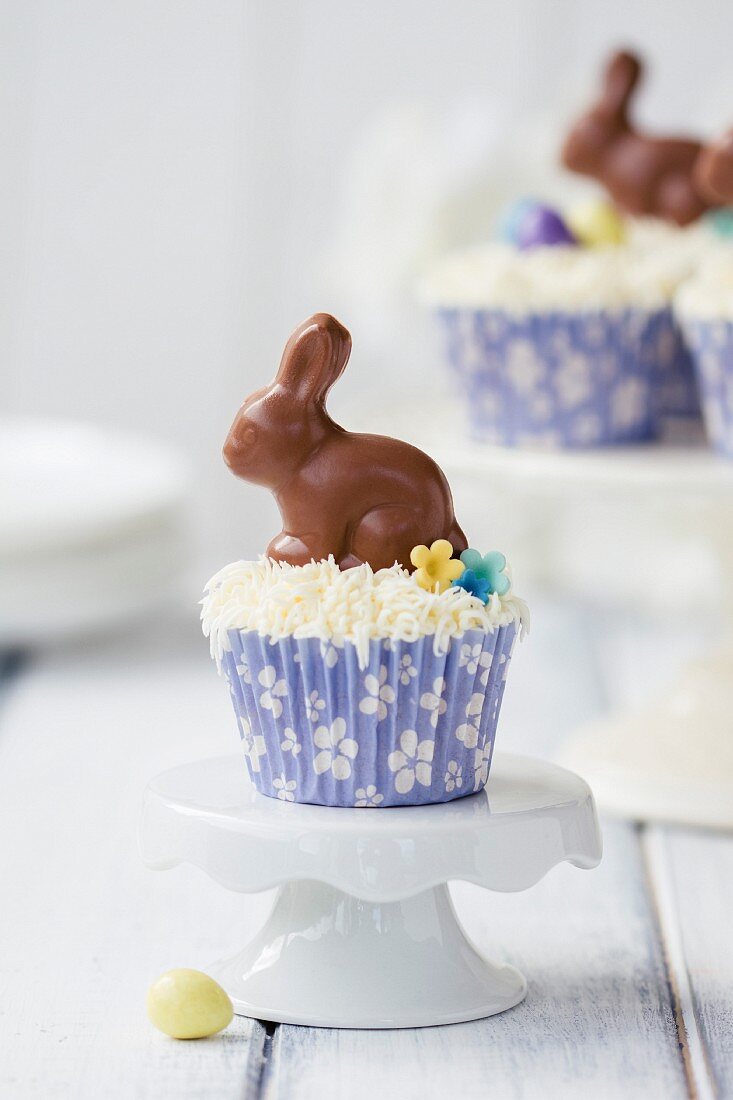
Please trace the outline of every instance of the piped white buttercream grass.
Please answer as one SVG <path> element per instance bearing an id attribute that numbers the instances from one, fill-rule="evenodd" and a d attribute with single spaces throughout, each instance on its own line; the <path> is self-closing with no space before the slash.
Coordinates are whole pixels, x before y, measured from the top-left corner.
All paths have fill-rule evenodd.
<path id="1" fill-rule="evenodd" d="M 496 309 L 519 315 L 551 311 L 617 311 L 633 308 L 655 311 L 664 307 L 669 297 L 666 272 L 642 257 L 642 252 L 622 247 L 589 248 L 567 247 L 543 247 L 524 252 L 503 244 L 490 244 L 466 249 L 448 256 L 433 266 L 420 283 L 417 294 L 426 305 L 440 308 Z"/>
<path id="2" fill-rule="evenodd" d="M 515 621 L 524 635 L 529 627 L 529 614 L 526 604 L 510 592 L 502 597 L 493 592 L 486 605 L 460 587 L 452 587 L 441 594 L 426 591 L 418 585 L 410 573 L 398 565 L 374 572 L 368 564 L 342 571 L 331 558 L 298 567 L 264 558 L 258 561 L 238 561 L 224 567 L 207 584 L 202 604 L 201 619 L 204 633 L 210 640 L 211 655 L 220 667 L 223 653 L 230 648 L 230 630 L 252 630 L 274 642 L 286 637 L 303 638 L 315 637 L 341 645 L 347 642 L 355 646 L 360 667 L 367 666 L 371 639 L 415 640 L 432 635 L 435 653 L 447 651 L 451 639 L 474 629 L 489 632 Z"/>
<path id="3" fill-rule="evenodd" d="M 683 285 L 676 298 L 675 304 L 678 315 L 681 319 L 733 321 L 733 250 L 729 245 L 727 251 L 721 253 L 705 265 L 696 276 Z"/>

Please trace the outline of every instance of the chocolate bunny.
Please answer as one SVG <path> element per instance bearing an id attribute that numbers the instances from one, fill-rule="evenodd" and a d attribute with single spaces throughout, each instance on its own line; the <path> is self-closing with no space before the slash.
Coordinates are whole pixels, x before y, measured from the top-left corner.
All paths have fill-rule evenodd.
<path id="1" fill-rule="evenodd" d="M 713 202 L 728 204 L 733 203 L 733 128 L 716 141 L 705 147 L 702 151 L 696 165 L 695 178 L 700 191 Z"/>
<path id="2" fill-rule="evenodd" d="M 431 458 L 411 445 L 385 436 L 349 433 L 332 421 L 325 408 L 325 396 L 344 370 L 351 350 L 351 335 L 333 316 L 317 313 L 295 329 L 285 347 L 275 381 L 248 397 L 238 412 L 224 446 L 224 459 L 235 475 L 271 489 L 281 512 L 283 528 L 266 549 L 269 557 L 299 566 L 332 554 L 343 570 L 367 562 L 376 570 L 398 562 L 410 569 L 410 552 L 416 545 L 448 538 L 457 556 L 467 547 L 467 541 L 455 518 L 451 493 L 444 474 Z"/>
<path id="3" fill-rule="evenodd" d="M 677 138 L 658 139 L 646 136 L 635 129 L 629 118 L 629 104 L 642 72 L 641 60 L 632 53 L 617 52 L 606 67 L 601 98 L 572 128 L 565 142 L 561 155 L 563 164 L 571 170 L 594 178 L 603 184 L 618 207 L 631 215 L 653 215 L 683 226 L 701 216 L 710 205 L 700 193 L 695 183 L 694 168 L 702 146 L 697 140 Z"/>

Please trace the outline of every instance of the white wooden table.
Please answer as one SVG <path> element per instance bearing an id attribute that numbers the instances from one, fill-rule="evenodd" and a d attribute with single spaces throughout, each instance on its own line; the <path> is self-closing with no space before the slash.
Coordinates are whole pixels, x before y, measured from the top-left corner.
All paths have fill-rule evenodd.
<path id="1" fill-rule="evenodd" d="M 237 1018 L 223 1036 L 180 1044 L 153 1031 L 143 1012 L 146 986 L 172 965 L 200 967 L 240 945 L 248 925 L 253 931 L 268 909 L 269 896 L 246 897 L 225 892 L 189 866 L 158 875 L 143 868 L 136 849 L 136 826 L 142 789 L 148 777 L 179 762 L 230 751 L 236 735 L 227 692 L 217 678 L 194 620 L 181 620 L 157 630 L 6 663 L 0 696 L 0 1098 L 14 1098 L 255 1098 L 465 1097 L 620 1098 L 733 1097 L 733 836 L 605 820 L 605 856 L 599 870 L 584 874 L 565 864 L 525 895 L 491 895 L 463 883 L 453 894 L 463 923 L 478 943 L 520 966 L 530 980 L 527 1000 L 513 1011 L 481 1022 L 415 1031 L 357 1032 L 278 1026 Z M 553 757 L 562 738 L 578 723 L 672 673 L 685 648 L 658 630 L 635 630 L 535 600 L 533 634 L 515 657 L 500 728 L 501 747 Z"/>

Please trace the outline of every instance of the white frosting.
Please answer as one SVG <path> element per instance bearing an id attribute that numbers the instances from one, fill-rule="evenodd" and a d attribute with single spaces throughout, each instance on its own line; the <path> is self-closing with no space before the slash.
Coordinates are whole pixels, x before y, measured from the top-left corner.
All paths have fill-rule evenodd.
<path id="1" fill-rule="evenodd" d="M 625 220 L 627 237 L 625 245 L 595 248 L 555 246 L 522 251 L 508 244 L 492 243 L 455 253 L 434 266 L 420 285 L 420 297 L 431 306 L 482 308 L 495 307 L 521 313 L 552 309 L 590 310 L 596 308 L 611 309 L 632 306 L 655 308 L 669 303 L 682 283 L 708 264 L 733 255 L 733 245 L 719 236 L 704 219 L 682 229 L 655 218 L 629 218 Z"/>
<path id="2" fill-rule="evenodd" d="M 235 562 L 223 568 L 208 583 L 202 603 L 201 616 L 204 634 L 210 638 L 211 654 L 220 663 L 223 652 L 229 648 L 228 632 L 233 629 L 253 630 L 275 642 L 284 637 L 304 638 L 315 637 L 341 644 L 349 641 L 356 646 L 360 667 L 367 666 L 370 639 L 395 639 L 413 641 L 425 636 L 433 636 L 435 652 L 445 652 L 452 638 L 474 629 L 490 632 L 514 621 L 526 632 L 530 620 L 525 602 L 510 593 L 502 597 L 492 594 L 487 605 L 457 586 L 439 595 L 420 588 L 412 575 L 398 565 L 375 572 L 367 565 L 342 571 L 332 559 L 297 567 L 268 560 Z"/>
<path id="3" fill-rule="evenodd" d="M 434 267 L 423 280 L 419 289 L 421 300 L 430 306 L 468 308 L 498 308 L 520 314 L 552 310 L 565 311 L 618 310 L 631 307 L 653 310 L 663 308 L 669 299 L 669 287 L 658 264 L 641 261 L 644 256 L 623 246 L 591 248 L 568 246 L 543 247 L 525 251 L 501 244 L 490 244 L 453 254 Z"/>
<path id="4" fill-rule="evenodd" d="M 687 227 L 681 228 L 657 219 L 627 219 L 629 253 L 641 280 L 656 282 L 668 298 L 672 298 L 682 283 L 718 256 L 732 251 L 730 246 L 705 221 L 698 221 Z"/>
<path id="5" fill-rule="evenodd" d="M 733 250 L 729 245 L 727 254 L 721 253 L 707 262 L 695 277 L 687 281 L 680 289 L 675 300 L 675 307 L 681 318 L 733 321 Z"/>

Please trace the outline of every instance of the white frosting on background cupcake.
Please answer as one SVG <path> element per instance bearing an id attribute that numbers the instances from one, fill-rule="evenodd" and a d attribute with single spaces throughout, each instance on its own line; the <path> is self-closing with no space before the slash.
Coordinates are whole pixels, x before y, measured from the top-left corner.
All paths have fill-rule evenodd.
<path id="1" fill-rule="evenodd" d="M 398 565 L 375 572 L 367 565 L 342 571 L 333 559 L 296 567 L 266 559 L 235 562 L 223 568 L 208 583 L 202 603 L 202 628 L 210 640 L 212 656 L 218 660 L 229 647 L 229 630 L 253 630 L 273 641 L 286 637 L 305 638 L 316 637 L 325 641 L 350 642 L 356 646 L 361 666 L 367 664 L 370 640 L 386 638 L 413 641 L 425 636 L 433 636 L 435 652 L 445 651 L 453 638 L 475 629 L 491 632 L 514 621 L 526 631 L 529 619 L 526 603 L 510 593 L 500 597 L 494 592 L 486 605 L 460 587 L 452 587 L 441 594 L 428 592 L 417 584 L 412 575 Z"/>
<path id="2" fill-rule="evenodd" d="M 682 285 L 675 299 L 675 309 L 682 318 L 697 318 L 705 320 L 721 320 L 733 322 L 733 250 L 729 245 L 726 253 L 721 252 L 706 262 L 697 275 Z"/>
<path id="3" fill-rule="evenodd" d="M 682 228 L 651 218 L 628 219 L 626 223 L 628 235 L 627 246 L 642 281 L 651 281 L 660 287 L 670 300 L 683 282 L 694 275 L 708 263 L 731 252 L 731 246 L 712 229 L 708 223 L 699 221 L 689 226 Z"/>
<path id="4" fill-rule="evenodd" d="M 556 246 L 521 251 L 509 245 L 490 244 L 453 254 L 438 264 L 426 275 L 420 287 L 420 298 L 430 306 L 464 308 L 495 308 L 521 314 L 553 311 L 582 312 L 636 308 L 651 310 L 665 308 L 669 295 L 667 282 L 658 265 L 641 261 L 641 255 L 634 263 L 634 253 L 624 247 L 593 248 Z"/>
<path id="5" fill-rule="evenodd" d="M 733 245 L 718 235 L 705 221 L 682 229 L 654 218 L 626 219 L 627 236 L 626 244 L 606 247 L 541 247 L 525 251 L 508 244 L 490 243 L 453 253 L 432 267 L 418 288 L 423 303 L 437 307 L 495 308 L 522 313 L 553 310 L 580 311 L 634 307 L 653 309 L 668 305 L 682 283 L 710 263 L 733 255 Z"/>

